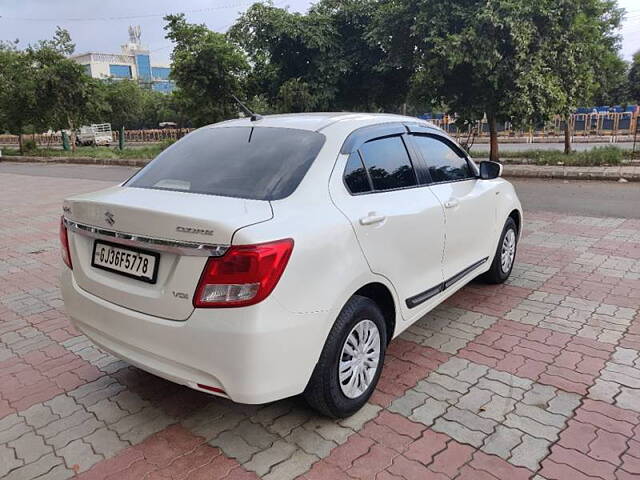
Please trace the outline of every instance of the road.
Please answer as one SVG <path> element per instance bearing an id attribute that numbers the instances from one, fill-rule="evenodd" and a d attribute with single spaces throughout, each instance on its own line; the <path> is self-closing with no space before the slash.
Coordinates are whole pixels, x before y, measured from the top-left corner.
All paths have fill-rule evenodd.
<path id="1" fill-rule="evenodd" d="M 640 184 L 593 181 L 574 181 L 526 179 L 510 179 L 514 184 L 526 211 L 549 211 L 573 215 L 606 217 L 640 218 Z M 59 164 L 55 165 L 30 164 L 1 162 L 0 173 L 9 173 L 25 175 L 96 180 L 102 180 L 116 183 L 129 178 L 138 169 L 133 167 L 74 165 Z"/>
<path id="2" fill-rule="evenodd" d="M 503 151 L 516 151 L 539 150 L 553 150 L 564 151 L 564 143 L 500 143 L 499 149 Z M 608 143 L 580 143 L 574 142 L 572 145 L 573 150 L 578 151 L 588 150 L 596 147 L 613 146 L 623 149 L 631 150 L 633 147 L 633 142 Z M 489 152 L 490 147 L 489 143 L 475 143 L 472 148 L 473 151 Z"/>

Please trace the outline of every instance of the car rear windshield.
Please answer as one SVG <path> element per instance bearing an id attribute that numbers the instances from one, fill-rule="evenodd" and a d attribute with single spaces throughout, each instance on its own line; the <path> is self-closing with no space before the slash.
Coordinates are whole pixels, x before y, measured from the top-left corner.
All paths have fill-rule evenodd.
<path id="1" fill-rule="evenodd" d="M 191 133 L 165 150 L 127 182 L 125 186 L 145 188 L 175 190 L 195 193 L 263 200 L 277 200 L 289 196 L 297 187 L 319 152 L 325 140 L 324 135 L 316 132 L 296 129 L 263 127 L 205 127 Z"/>

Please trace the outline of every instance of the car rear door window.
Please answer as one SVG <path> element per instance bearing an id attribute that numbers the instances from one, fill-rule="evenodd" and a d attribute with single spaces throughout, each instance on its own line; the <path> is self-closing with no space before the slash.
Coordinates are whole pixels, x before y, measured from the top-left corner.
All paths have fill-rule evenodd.
<path id="1" fill-rule="evenodd" d="M 466 158 L 462 152 L 459 152 L 443 141 L 432 136 L 424 135 L 414 135 L 413 139 L 416 147 L 420 153 L 427 165 L 432 181 L 437 183 L 442 182 L 456 181 L 474 178 L 475 176 L 469 165 Z"/>
<path id="2" fill-rule="evenodd" d="M 347 160 L 344 175 L 344 180 L 349 190 L 352 194 L 363 193 L 371 191 L 371 187 L 368 176 L 361 159 L 359 152 L 356 151 L 351 154 Z"/>
<path id="3" fill-rule="evenodd" d="M 191 133 L 165 150 L 125 184 L 130 187 L 174 190 L 205 194 L 263 200 L 277 200 L 287 197 L 296 189 L 326 141 L 324 135 L 316 132 L 298 129 L 262 127 L 205 127 Z"/>
<path id="4" fill-rule="evenodd" d="M 374 190 L 378 191 L 410 187 L 417 185 L 416 175 L 403 140 L 400 136 L 392 136 L 371 141 L 364 144 L 360 149 L 364 165 L 368 172 L 372 182 Z"/>

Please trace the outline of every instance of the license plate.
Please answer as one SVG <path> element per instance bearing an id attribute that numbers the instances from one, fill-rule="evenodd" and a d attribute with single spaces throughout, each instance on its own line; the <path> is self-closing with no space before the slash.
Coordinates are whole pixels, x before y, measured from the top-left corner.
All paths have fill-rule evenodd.
<path id="1" fill-rule="evenodd" d="M 126 247 L 108 242 L 96 241 L 94 243 L 93 255 L 91 263 L 93 267 L 102 269 L 150 283 L 155 283 L 157 278 L 157 266 L 159 258 L 158 253 L 132 248 Z"/>

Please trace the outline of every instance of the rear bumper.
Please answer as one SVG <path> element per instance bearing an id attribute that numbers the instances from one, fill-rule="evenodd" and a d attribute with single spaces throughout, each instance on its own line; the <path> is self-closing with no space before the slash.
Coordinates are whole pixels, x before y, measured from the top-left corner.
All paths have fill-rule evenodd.
<path id="1" fill-rule="evenodd" d="M 331 321 L 329 312 L 298 314 L 287 311 L 272 296 L 252 307 L 221 309 L 196 309 L 186 321 L 166 320 L 121 307 L 86 292 L 77 285 L 70 270 L 65 269 L 62 275 L 62 291 L 66 309 L 74 325 L 95 343 L 116 356 L 140 368 L 179 384 L 204 391 L 196 385 L 201 384 L 223 389 L 228 397 L 237 402 L 254 404 L 268 402 L 302 393 L 319 357 Z"/>

